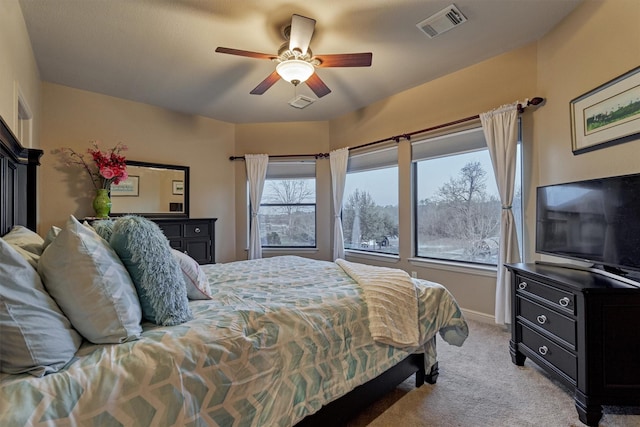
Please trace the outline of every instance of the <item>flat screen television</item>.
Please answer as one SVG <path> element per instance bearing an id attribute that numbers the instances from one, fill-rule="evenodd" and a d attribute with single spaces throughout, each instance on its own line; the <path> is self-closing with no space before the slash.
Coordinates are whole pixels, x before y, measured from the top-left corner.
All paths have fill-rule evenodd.
<path id="1" fill-rule="evenodd" d="M 592 263 L 594 267 L 602 269 L 613 274 L 637 276 L 640 271 L 640 174 L 633 174 L 537 187 L 537 197 L 536 252 L 556 256 Z"/>

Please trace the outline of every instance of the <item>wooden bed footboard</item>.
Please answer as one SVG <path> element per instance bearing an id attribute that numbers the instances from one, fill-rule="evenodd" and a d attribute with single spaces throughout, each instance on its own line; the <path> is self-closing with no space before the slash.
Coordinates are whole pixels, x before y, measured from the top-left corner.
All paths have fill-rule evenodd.
<path id="1" fill-rule="evenodd" d="M 347 394 L 323 407 L 320 411 L 303 419 L 295 427 L 307 427 L 342 426 L 368 406 L 395 388 L 399 384 L 415 373 L 416 377 L 416 387 L 422 386 L 425 381 L 431 384 L 435 384 L 438 374 L 438 366 L 437 362 L 432 366 L 428 374 L 425 372 L 424 361 L 424 354 L 412 354 L 398 364 L 383 373 L 377 377 L 357 387 Z"/>

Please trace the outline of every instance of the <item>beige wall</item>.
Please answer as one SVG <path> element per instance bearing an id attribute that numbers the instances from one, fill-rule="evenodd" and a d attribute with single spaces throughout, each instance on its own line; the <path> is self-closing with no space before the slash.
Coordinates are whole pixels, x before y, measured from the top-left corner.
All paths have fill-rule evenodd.
<path id="1" fill-rule="evenodd" d="M 536 44 L 532 45 L 501 55 L 383 100 L 330 122 L 330 140 L 332 149 L 348 146 L 353 146 L 404 133 L 415 131 L 477 114 L 516 100 L 535 96 L 536 70 Z"/>
<path id="2" fill-rule="evenodd" d="M 588 0 L 567 17 L 564 22 L 540 41 L 538 58 L 537 75 L 539 93 L 547 99 L 545 106 L 535 113 L 533 156 L 538 169 L 532 181 L 539 185 L 630 173 L 640 173 L 640 139 L 630 142 L 578 155 L 572 154 L 569 109 L 571 100 L 640 65 L 640 2 L 636 0 L 620 0 L 596 1 Z M 530 191 L 526 219 L 529 235 L 534 231 L 535 219 L 535 194 Z M 529 251 L 533 251 L 533 239 L 529 239 Z"/>
<path id="3" fill-rule="evenodd" d="M 192 168 L 191 217 L 217 216 L 217 262 L 246 259 L 247 233 L 246 175 L 243 161 L 230 162 L 228 156 L 248 153 L 297 154 L 325 152 L 335 148 L 356 145 L 474 115 L 514 100 L 541 95 L 546 99 L 545 105 L 524 114 L 525 143 L 526 260 L 535 260 L 531 236 L 535 223 L 535 187 L 542 184 L 640 171 L 640 140 L 575 156 L 571 152 L 568 101 L 640 64 L 640 2 L 633 0 L 587 0 L 552 31 L 536 43 L 483 62 L 394 96 L 329 122 L 314 122 L 235 125 L 201 117 L 187 116 L 150 106 L 46 83 L 38 93 L 37 73 L 17 0 L 0 0 L 0 55 L 10 60 L 0 63 L 0 114 L 12 126 L 16 116 L 14 102 L 14 81 L 18 81 L 41 125 L 40 141 L 35 144 L 45 150 L 40 171 L 40 232 L 45 233 L 51 225 L 62 223 L 70 212 L 80 217 L 91 214 L 86 176 L 70 176 L 67 169 L 56 169 L 56 159 L 48 151 L 66 145 L 83 151 L 91 139 L 101 139 L 105 148 L 121 141 L 129 145 L 128 159 L 188 165 Z M 495 278 L 486 274 L 471 274 L 467 271 L 417 266 L 406 261 L 411 256 L 410 145 L 401 141 L 399 148 L 401 261 L 393 265 L 446 285 L 465 309 L 492 317 L 494 309 Z M 329 161 L 318 159 L 318 232 L 318 251 L 303 255 L 330 259 L 332 226 Z"/>
<path id="4" fill-rule="evenodd" d="M 329 151 L 329 126 L 327 122 L 293 122 L 291 123 L 274 123 L 242 124 L 236 125 L 236 155 L 253 154 L 285 155 L 300 154 L 312 154 L 325 153 Z M 298 252 L 265 250 L 263 256 L 283 255 L 293 253 L 316 259 L 329 259 L 331 253 L 329 228 L 330 224 L 330 172 L 328 159 L 318 159 L 316 163 L 317 180 L 316 185 L 316 227 L 317 251 Z M 235 161 L 236 185 L 236 253 L 237 259 L 247 259 L 248 235 L 248 206 L 246 169 L 243 161 Z"/>
<path id="5" fill-rule="evenodd" d="M 640 59 L 640 2 L 633 0 L 587 0 L 552 31 L 536 43 L 494 58 L 397 95 L 330 122 L 330 148 L 356 145 L 433 126 L 476 114 L 515 100 L 539 95 L 547 99 L 543 106 L 523 114 L 524 148 L 525 158 L 523 171 L 525 184 L 525 261 L 532 261 L 538 257 L 534 252 L 533 232 L 535 225 L 535 187 L 549 183 L 628 173 L 640 172 L 640 140 L 576 156 L 572 155 L 569 122 L 569 104 L 570 100 L 639 65 Z M 409 271 L 417 271 L 418 276 L 442 283 L 450 289 L 462 307 L 473 312 L 490 315 L 494 312 L 495 277 L 466 273 L 448 269 L 422 268 L 406 261 L 412 253 L 410 198 L 410 150 L 407 143 L 401 143 L 399 149 L 400 189 L 400 262 L 394 265 Z"/>
<path id="6" fill-rule="evenodd" d="M 21 9 L 17 0 L 1 0 L 0 5 L 0 59 L 0 110 L 0 116 L 15 134 L 18 123 L 18 93 L 20 92 L 33 115 L 32 128 L 32 141 L 21 141 L 23 146 L 32 148 L 37 147 L 38 141 L 40 102 L 40 85 L 39 74 L 29 39 Z"/>
<path id="7" fill-rule="evenodd" d="M 533 44 L 488 60 L 407 91 L 330 122 L 331 148 L 357 145 L 442 124 L 487 111 L 500 105 L 536 96 L 536 65 L 537 45 Z M 400 262 L 370 262 L 416 272 L 418 277 L 442 283 L 452 292 L 462 307 L 469 311 L 492 315 L 494 310 L 495 274 L 484 271 L 454 271 L 450 268 L 433 268 L 408 262 L 413 255 L 411 192 L 411 154 L 410 143 L 403 141 L 399 143 L 399 206 Z M 531 117 L 538 112 L 527 112 L 523 117 L 524 125 L 530 127 Z"/>
<path id="8" fill-rule="evenodd" d="M 190 216 L 194 218 L 205 217 L 216 217 L 216 261 L 225 262 L 235 260 L 234 170 L 233 165 L 228 159 L 234 152 L 234 125 L 198 116 L 190 116 L 147 105 L 48 83 L 43 83 L 43 106 L 41 147 L 45 150 L 40 171 L 41 185 L 39 234 L 45 234 L 51 225 L 61 225 L 71 213 L 79 218 L 92 215 L 91 201 L 93 193 L 88 176 L 82 171 L 64 166 L 50 150 L 61 147 L 70 147 L 80 152 L 87 150 L 90 140 L 100 140 L 103 149 L 111 148 L 118 142 L 123 142 L 130 149 L 124 153 L 128 159 L 141 161 L 189 166 L 191 186 L 190 195 Z"/>

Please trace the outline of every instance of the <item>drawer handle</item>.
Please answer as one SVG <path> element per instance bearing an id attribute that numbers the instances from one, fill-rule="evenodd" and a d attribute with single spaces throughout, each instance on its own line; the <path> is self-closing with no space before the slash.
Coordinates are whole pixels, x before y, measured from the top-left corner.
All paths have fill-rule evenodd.
<path id="1" fill-rule="evenodd" d="M 200 233 L 201 231 L 199 227 L 197 227 L 194 229 L 195 233 Z"/>
<path id="2" fill-rule="evenodd" d="M 183 254 L 188 254 L 188 251 L 186 250 L 182 251 L 185 253 Z"/>
<path id="3" fill-rule="evenodd" d="M 522 290 L 526 289 L 527 285 L 527 283 L 525 282 L 521 282 L 518 284 L 518 288 L 521 290 Z"/>
<path id="4" fill-rule="evenodd" d="M 544 356 L 545 355 L 548 353 L 548 348 L 545 346 L 540 346 L 538 350 L 539 353 Z"/>
<path id="5" fill-rule="evenodd" d="M 570 301 L 571 300 L 567 297 L 563 297 L 563 298 L 559 300 L 559 304 L 563 307 L 567 307 L 569 305 Z"/>
<path id="6" fill-rule="evenodd" d="M 547 319 L 545 315 L 539 315 L 538 317 L 537 315 L 537 320 L 541 325 L 546 323 Z"/>

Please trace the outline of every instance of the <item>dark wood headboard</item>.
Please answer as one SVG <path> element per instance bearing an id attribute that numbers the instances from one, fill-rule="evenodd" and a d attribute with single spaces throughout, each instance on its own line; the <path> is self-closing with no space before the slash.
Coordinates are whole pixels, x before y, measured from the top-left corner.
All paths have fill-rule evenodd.
<path id="1" fill-rule="evenodd" d="M 37 212 L 36 206 L 37 198 L 37 167 L 44 151 L 37 149 L 27 149 L 22 147 L 3 119 L 0 116 L 0 236 L 4 235 L 15 225 L 23 225 L 36 232 Z"/>

